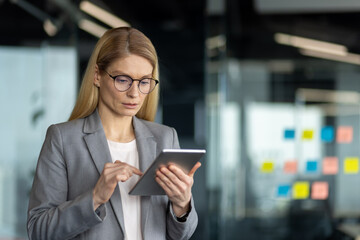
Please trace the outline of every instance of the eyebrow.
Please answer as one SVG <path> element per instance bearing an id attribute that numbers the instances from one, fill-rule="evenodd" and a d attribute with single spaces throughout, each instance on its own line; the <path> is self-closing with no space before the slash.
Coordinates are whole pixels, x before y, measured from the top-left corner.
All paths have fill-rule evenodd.
<path id="1" fill-rule="evenodd" d="M 133 78 L 131 75 L 124 72 L 119 71 L 115 71 L 113 72 L 115 73 L 110 75 L 116 76 L 121 75 L 125 75 L 130 77 Z M 151 78 L 153 77 L 151 72 L 150 74 L 144 75 L 140 78 L 138 79 L 147 78 Z"/>

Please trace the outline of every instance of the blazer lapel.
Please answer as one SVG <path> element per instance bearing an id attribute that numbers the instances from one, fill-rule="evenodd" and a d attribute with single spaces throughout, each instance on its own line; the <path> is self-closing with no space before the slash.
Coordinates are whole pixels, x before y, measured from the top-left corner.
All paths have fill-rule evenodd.
<path id="1" fill-rule="evenodd" d="M 96 109 L 96 111 L 85 119 L 84 127 L 83 131 L 88 134 L 84 138 L 93 161 L 100 175 L 102 173 L 105 163 L 112 162 L 110 153 L 106 138 L 100 118 Z M 116 187 L 113 194 L 110 199 L 110 202 L 114 212 L 122 231 L 124 236 L 124 221 L 122 207 L 120 192 L 118 187 Z"/>
<path id="2" fill-rule="evenodd" d="M 143 172 L 147 169 L 155 158 L 157 150 L 156 149 L 157 145 L 154 139 L 153 135 L 148 128 L 142 121 L 135 117 L 133 119 L 133 124 L 135 131 L 137 146 L 138 151 L 139 155 L 139 169 Z M 141 228 L 143 237 L 145 240 L 145 232 L 148 214 L 148 212 L 150 205 L 150 196 L 141 196 Z"/>

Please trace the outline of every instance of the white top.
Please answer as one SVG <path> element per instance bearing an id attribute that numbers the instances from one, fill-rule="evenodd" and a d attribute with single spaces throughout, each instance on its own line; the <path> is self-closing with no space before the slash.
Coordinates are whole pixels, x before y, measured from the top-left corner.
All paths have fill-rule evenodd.
<path id="1" fill-rule="evenodd" d="M 119 182 L 118 184 L 120 191 L 123 213 L 125 228 L 125 240 L 142 240 L 141 227 L 141 219 L 140 196 L 133 196 L 128 194 L 128 193 L 138 180 L 139 176 L 135 174 L 125 182 Z M 117 160 L 124 162 L 137 168 L 139 168 L 139 158 L 136 143 L 136 139 L 128 143 L 123 143 L 115 142 L 108 140 L 108 143 L 113 163 Z"/>

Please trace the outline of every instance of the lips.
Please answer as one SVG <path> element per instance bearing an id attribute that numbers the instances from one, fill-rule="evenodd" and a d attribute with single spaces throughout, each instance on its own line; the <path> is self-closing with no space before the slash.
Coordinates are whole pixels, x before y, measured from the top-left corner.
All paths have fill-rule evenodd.
<path id="1" fill-rule="evenodd" d="M 126 107 L 124 108 L 132 109 L 136 108 L 138 105 L 139 104 L 131 103 L 124 103 L 122 104 Z"/>

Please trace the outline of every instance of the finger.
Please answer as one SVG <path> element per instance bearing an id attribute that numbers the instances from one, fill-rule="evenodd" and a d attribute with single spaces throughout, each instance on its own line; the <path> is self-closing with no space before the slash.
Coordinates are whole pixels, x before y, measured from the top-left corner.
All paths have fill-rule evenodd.
<path id="1" fill-rule="evenodd" d="M 132 167 L 132 172 L 137 175 L 142 176 L 143 174 L 138 168 Z"/>
<path id="2" fill-rule="evenodd" d="M 106 169 L 113 168 L 118 166 L 118 164 L 107 162 L 109 163 L 104 164 L 104 169 Z"/>
<path id="3" fill-rule="evenodd" d="M 165 192 L 168 197 L 171 198 L 174 196 L 174 192 L 160 177 L 156 176 L 155 178 L 156 182 L 160 185 Z"/>
<path id="4" fill-rule="evenodd" d="M 130 169 L 131 172 L 135 174 L 141 176 L 143 173 L 137 168 L 133 166 L 126 163 L 119 161 L 121 160 L 117 160 L 114 162 L 115 166 L 114 168 L 126 168 L 126 167 Z"/>
<path id="5" fill-rule="evenodd" d="M 188 178 L 189 178 L 183 171 L 174 165 L 171 165 L 167 168 L 161 168 L 161 172 L 178 188 L 181 192 L 186 190 L 186 186 L 184 183 L 184 182 L 187 184 L 191 184 Z"/>
<path id="6" fill-rule="evenodd" d="M 161 170 L 159 170 L 158 172 L 157 170 L 156 176 L 160 178 L 163 183 L 167 185 L 166 186 L 170 189 L 173 189 L 174 187 L 171 181 L 166 175 L 161 172 Z"/>
<path id="7" fill-rule="evenodd" d="M 124 182 L 127 181 L 130 177 L 131 176 L 127 173 L 123 174 L 116 174 L 115 177 L 117 182 L 122 181 L 120 182 Z"/>
<path id="8" fill-rule="evenodd" d="M 164 183 L 160 177 L 156 176 L 155 179 L 158 184 L 162 187 L 166 194 L 169 194 L 167 193 L 171 192 L 170 188 Z"/>
<path id="9" fill-rule="evenodd" d="M 104 168 L 104 173 L 107 175 L 115 173 L 119 171 L 120 170 L 122 170 L 127 167 L 126 163 L 120 163 L 122 164 L 117 163 L 117 164 L 108 165 L 108 167 L 106 168 Z"/>
<path id="10" fill-rule="evenodd" d="M 181 182 L 181 183 L 185 183 L 187 185 L 192 185 L 193 181 L 192 177 L 191 177 L 184 173 L 184 171 L 180 168 L 175 165 L 171 165 L 168 167 L 170 171 L 174 173 Z M 184 185 L 178 185 L 181 187 Z"/>
<path id="11" fill-rule="evenodd" d="M 198 168 L 202 165 L 201 164 L 200 162 L 197 162 L 193 168 L 192 168 L 188 174 L 188 176 L 193 177 L 193 176 Z"/>

